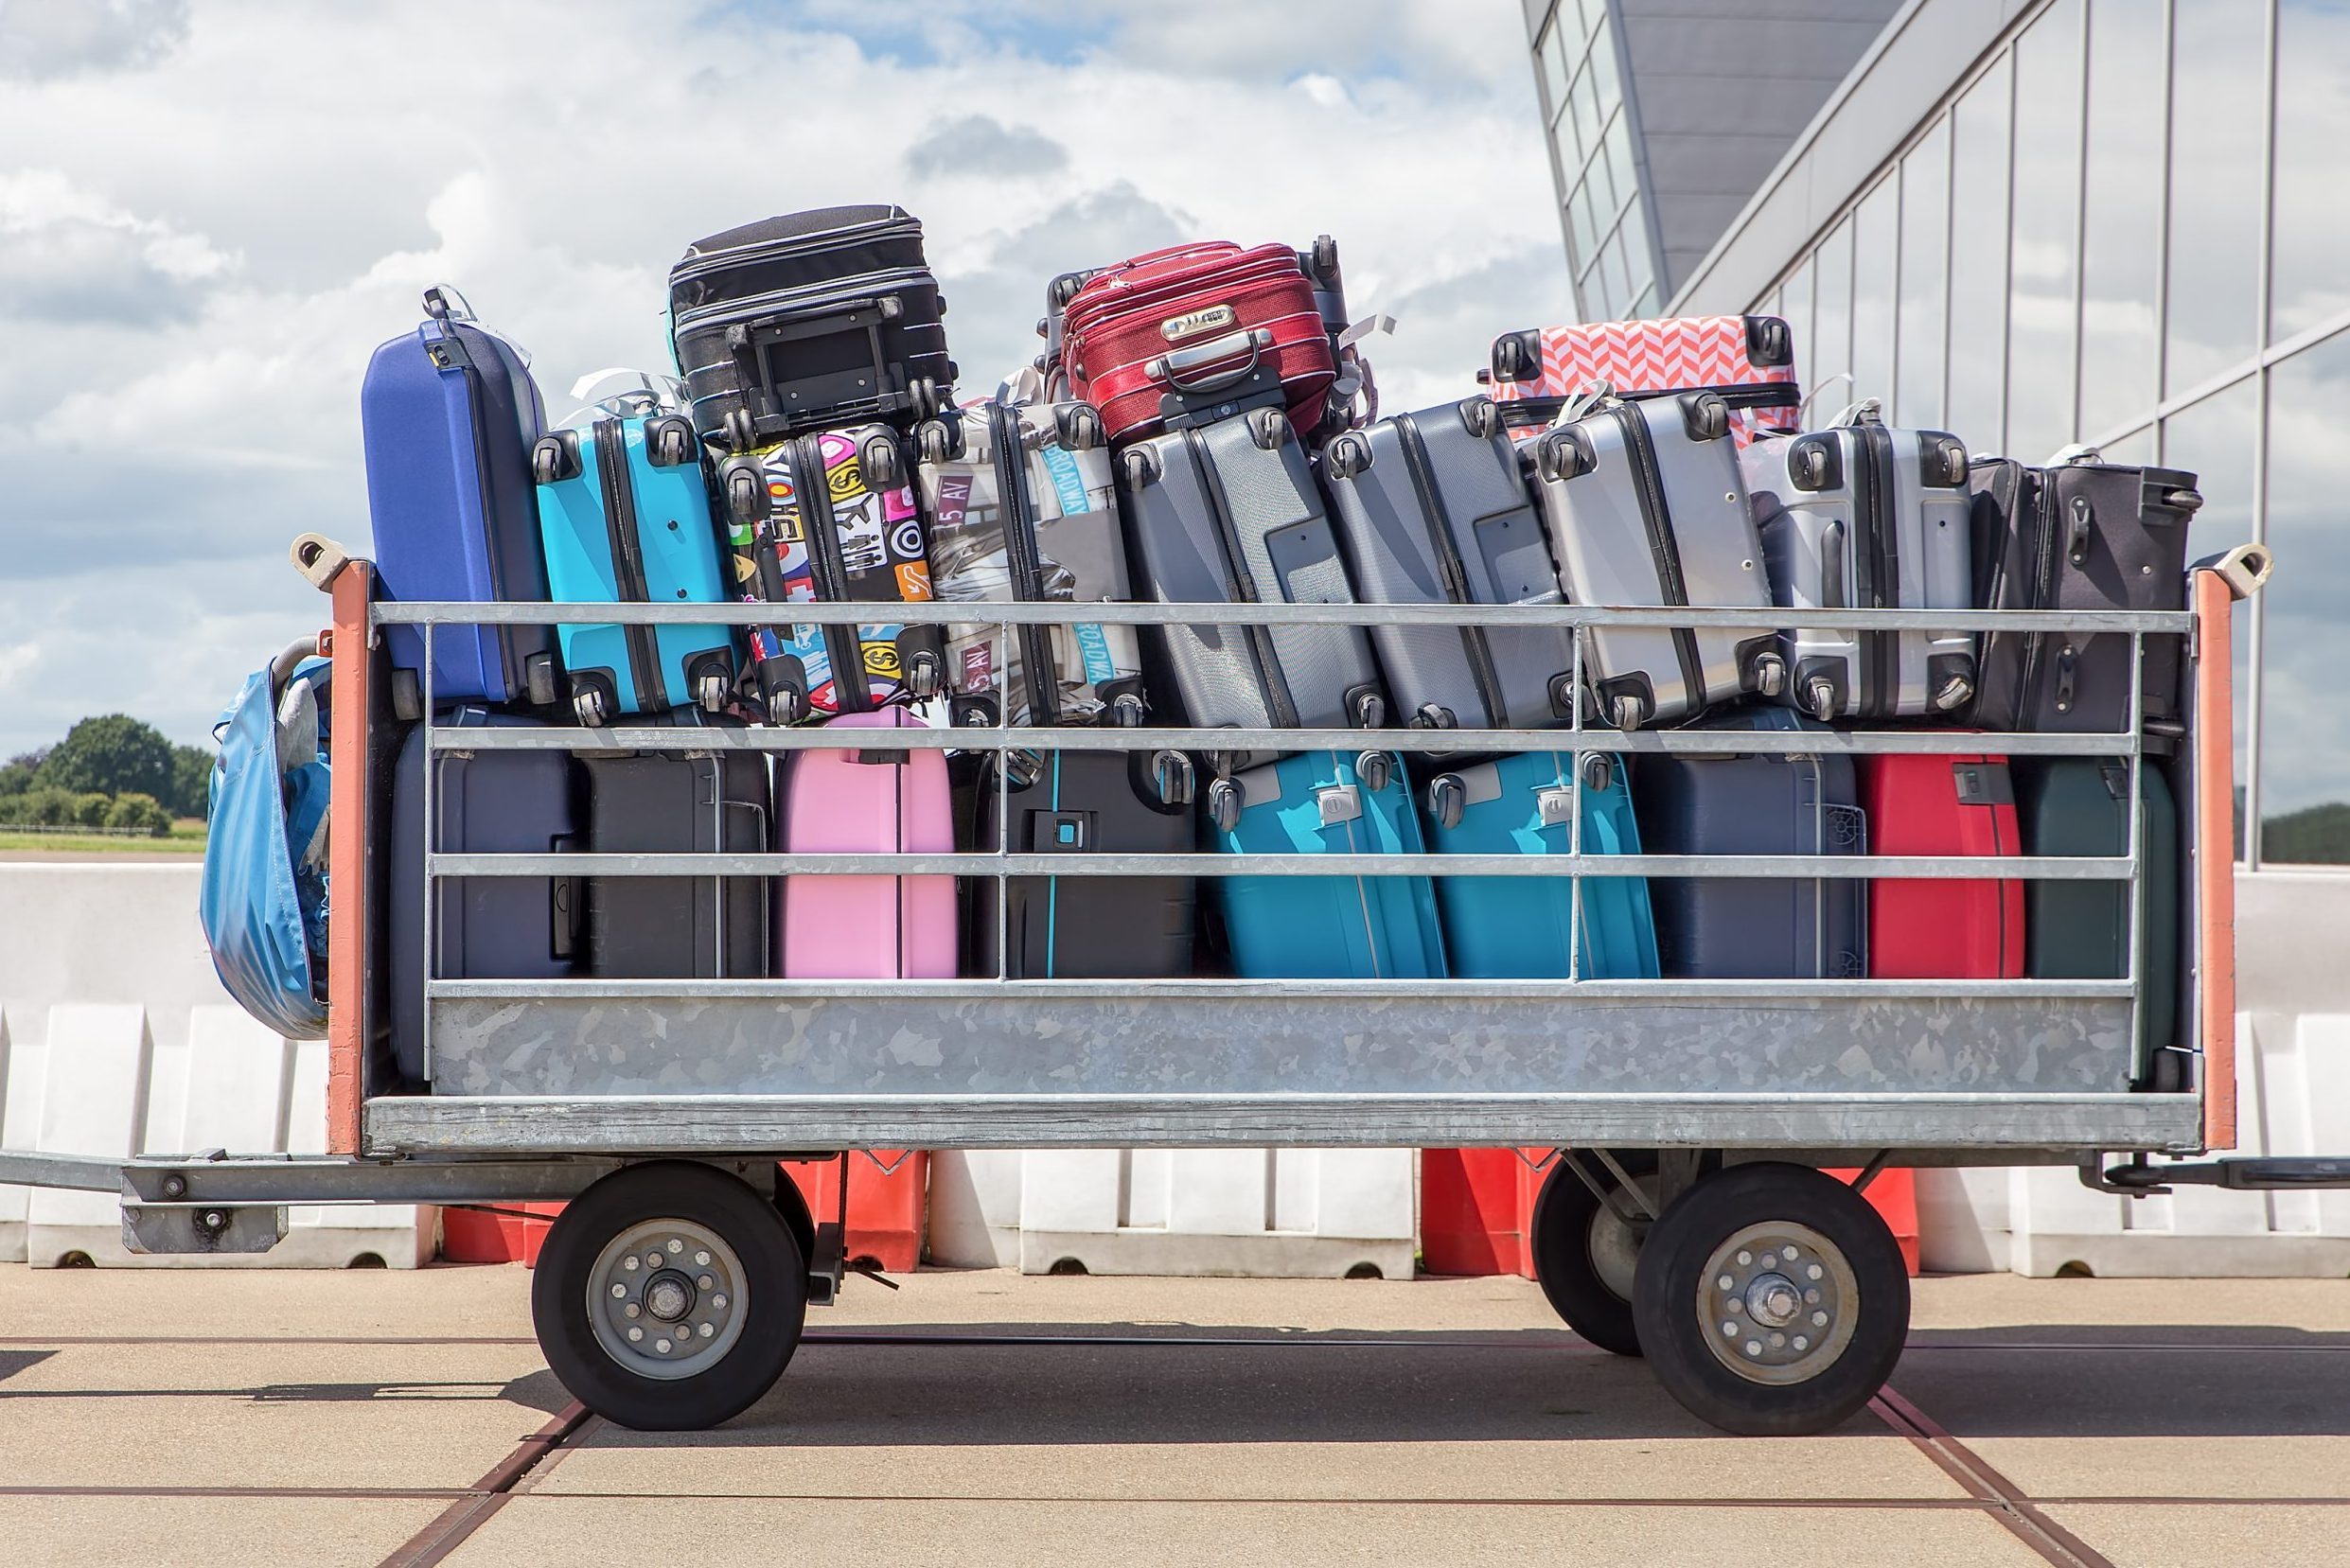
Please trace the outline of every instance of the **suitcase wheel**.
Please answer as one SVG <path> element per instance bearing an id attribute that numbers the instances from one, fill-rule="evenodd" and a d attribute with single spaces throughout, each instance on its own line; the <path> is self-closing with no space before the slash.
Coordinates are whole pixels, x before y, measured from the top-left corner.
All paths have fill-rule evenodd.
<path id="1" fill-rule="evenodd" d="M 755 465 L 746 463 L 732 467 L 726 476 L 726 502 L 732 522 L 749 527 L 766 511 L 767 488 Z"/>
<path id="2" fill-rule="evenodd" d="M 411 669 L 397 669 L 392 672 L 390 686 L 390 704 L 395 718 L 402 722 L 415 722 L 422 717 L 423 707 L 418 671 Z"/>
<path id="3" fill-rule="evenodd" d="M 535 483 L 544 485 L 577 477 L 582 471 L 578 449 L 579 437 L 576 432 L 563 431 L 543 437 L 534 444 L 532 451 L 532 470 Z"/>
<path id="4" fill-rule="evenodd" d="M 1169 806 L 1188 806 L 1194 797 L 1194 777 L 1190 759 L 1181 752 L 1162 749 L 1153 757 L 1153 769 L 1157 790 L 1162 803 Z"/>
<path id="5" fill-rule="evenodd" d="M 1786 667 L 1783 660 L 1775 653 L 1760 658 L 1756 663 L 1756 689 L 1762 696 L 1776 698 L 1786 687 Z"/>
<path id="6" fill-rule="evenodd" d="M 1133 692 L 1120 694 L 1111 704 L 1110 712 L 1113 725 L 1123 728 L 1140 728 L 1145 716 L 1145 705 L 1141 697 Z"/>
<path id="7" fill-rule="evenodd" d="M 876 436 L 866 442 L 860 453 L 863 473 L 868 489 L 884 490 L 895 488 L 902 481 L 902 459 L 894 436 Z"/>
<path id="8" fill-rule="evenodd" d="M 1078 451 L 1095 449 L 1104 444 L 1104 428 L 1098 411 L 1089 405 L 1078 404 L 1061 408 L 1056 415 L 1061 446 L 1069 449 Z"/>
<path id="9" fill-rule="evenodd" d="M 909 665 L 906 682 L 908 693 L 917 700 L 927 700 L 938 695 L 943 686 L 940 662 L 934 654 L 924 652 L 914 656 Z"/>
<path id="10" fill-rule="evenodd" d="M 1612 786 L 1615 775 L 1614 760 L 1606 753 L 1586 753 L 1581 762 L 1583 784 L 1586 788 L 1595 793 L 1604 793 Z"/>
<path id="11" fill-rule="evenodd" d="M 769 724 L 787 726 L 800 722 L 807 716 L 809 711 L 806 694 L 796 687 L 779 686 L 767 694 L 765 705 Z"/>
<path id="12" fill-rule="evenodd" d="M 756 432 L 751 414 L 746 409 L 736 409 L 729 412 L 725 418 L 723 432 L 730 446 L 737 452 L 749 452 L 755 444 Z"/>
<path id="13" fill-rule="evenodd" d="M 575 714 L 582 725 L 591 728 L 602 728 L 608 721 L 608 712 L 605 695 L 599 688 L 584 688 L 574 694 L 573 704 Z"/>
<path id="14" fill-rule="evenodd" d="M 1496 340 L 1493 345 L 1493 369 L 1499 380 L 1513 381 L 1528 379 L 1539 368 L 1532 341 L 1536 335 L 1529 332 L 1506 335 Z"/>
<path id="15" fill-rule="evenodd" d="M 654 421 L 647 426 L 645 433 L 649 458 L 656 467 L 679 467 L 689 463 L 694 455 L 693 432 L 687 421 L 672 417 Z"/>
<path id="16" fill-rule="evenodd" d="M 1228 833 L 1236 829 L 1242 811 L 1242 793 L 1238 784 L 1228 778 L 1218 778 L 1210 784 L 1207 801 L 1208 812 L 1212 822 L 1219 831 Z"/>
<path id="17" fill-rule="evenodd" d="M 1132 447 L 1122 454 L 1123 476 L 1129 487 L 1138 489 L 1153 482 L 1158 477 L 1159 464 L 1154 452 L 1144 447 Z"/>
<path id="18" fill-rule="evenodd" d="M 1534 443 L 1534 457 L 1538 476 L 1546 483 L 1570 480 L 1590 471 L 1596 460 L 1587 444 L 1571 428 L 1549 431 Z"/>
<path id="19" fill-rule="evenodd" d="M 1249 411 L 1246 415 L 1252 440 L 1260 449 L 1268 451 L 1279 450 L 1290 432 L 1290 425 L 1285 412 L 1281 408 L 1264 407 Z"/>
<path id="20" fill-rule="evenodd" d="M 1499 422 L 1496 410 L 1489 397 L 1480 395 L 1463 400 L 1458 406 L 1459 414 L 1463 426 L 1473 437 L 1481 440 L 1491 439 L 1497 431 Z"/>
<path id="21" fill-rule="evenodd" d="M 1372 453 L 1368 441 L 1352 433 L 1335 436 L 1325 449 L 1324 461 L 1331 477 L 1335 480 L 1350 481 L 1372 466 Z"/>
<path id="22" fill-rule="evenodd" d="M 1331 235 L 1317 235 L 1307 256 L 1308 269 L 1316 278 L 1326 283 L 1332 282 L 1338 274 L 1339 258 L 1335 240 Z"/>
<path id="23" fill-rule="evenodd" d="M 1692 441 L 1709 442 L 1721 439 L 1729 432 L 1730 414 L 1726 402 L 1716 393 L 1701 392 L 1685 396 L 1681 400 L 1685 428 Z"/>
<path id="24" fill-rule="evenodd" d="M 731 682 L 727 675 L 717 672 L 703 674 L 697 684 L 699 706 L 705 711 L 714 714 L 723 713 L 728 705 Z"/>
<path id="25" fill-rule="evenodd" d="M 1387 752 L 1377 750 L 1364 750 L 1355 758 L 1355 773 L 1363 786 L 1374 793 L 1384 790 L 1393 778 L 1393 760 Z"/>
<path id="26" fill-rule="evenodd" d="M 1441 828 L 1449 829 L 1458 826 L 1462 818 L 1465 807 L 1465 787 L 1458 775 L 1441 774 L 1430 783 L 1427 807 L 1431 817 Z"/>
<path id="27" fill-rule="evenodd" d="M 1804 707 L 1812 716 L 1824 722 L 1834 718 L 1837 709 L 1837 697 L 1834 684 L 1824 678 L 1815 678 L 1808 684 Z"/>
<path id="28" fill-rule="evenodd" d="M 1384 696 L 1372 690 L 1356 693 L 1352 702 L 1356 727 L 1367 729 L 1384 728 L 1387 722 L 1387 705 Z"/>
<path id="29" fill-rule="evenodd" d="M 1952 676 L 1935 695 L 1935 701 L 1937 710 L 1945 713 L 1953 712 L 1966 704 L 1973 696 L 1973 683 L 1965 676 Z"/>
<path id="30" fill-rule="evenodd" d="M 1410 721 L 1413 728 L 1434 730 L 1449 730 L 1458 728 L 1458 720 L 1452 710 L 1434 703 L 1422 704 Z"/>
<path id="31" fill-rule="evenodd" d="M 1637 696 L 1624 693 L 1617 697 L 1614 704 L 1614 720 L 1616 729 L 1628 732 L 1639 730 L 1645 715 L 1645 707 Z"/>
<path id="32" fill-rule="evenodd" d="M 921 425 L 916 433 L 917 446 L 922 461 L 935 465 L 944 463 L 953 457 L 958 444 L 943 420 L 928 420 Z"/>

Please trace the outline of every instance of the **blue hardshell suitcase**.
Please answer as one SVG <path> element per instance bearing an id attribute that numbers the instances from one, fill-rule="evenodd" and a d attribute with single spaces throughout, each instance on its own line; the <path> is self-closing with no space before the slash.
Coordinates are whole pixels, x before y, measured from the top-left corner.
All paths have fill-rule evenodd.
<path id="1" fill-rule="evenodd" d="M 521 350 L 476 322 L 455 291 L 436 288 L 425 293 L 426 321 L 377 348 L 362 384 L 362 419 L 376 568 L 384 598 L 409 601 L 542 602 L 549 597 L 530 468 L 532 447 L 545 424 L 542 402 Z M 433 701 L 548 702 L 558 696 L 553 627 L 446 625 L 433 633 Z M 422 711 L 409 686 L 424 664 L 422 628 L 393 625 L 385 634 L 401 717 Z"/>
<path id="2" fill-rule="evenodd" d="M 1218 878 L 1224 922 L 1235 975 L 1247 978 L 1440 978 L 1447 974 L 1434 892 L 1426 877 L 1263 875 Z M 1420 823 L 1401 765 L 1392 753 L 1375 750 L 1358 754 L 1318 750 L 1296 754 L 1216 782 L 1238 810 L 1216 813 L 1215 842 L 1222 853 L 1240 854 L 1414 854 L 1425 853 Z"/>
<path id="3" fill-rule="evenodd" d="M 1437 877 L 1435 887 L 1452 976 L 1475 978 L 1550 978 L 1569 976 L 1570 951 L 1580 978 L 1652 978 L 1660 973 L 1647 881 L 1634 875 L 1582 878 L 1579 921 L 1573 880 L 1563 877 Z M 1421 791 L 1430 844 L 1438 854 L 1562 855 L 1573 849 L 1575 753 L 1544 750 L 1434 772 Z M 1640 854 L 1640 840 L 1622 759 L 1611 752 L 1581 754 L 1581 852 L 1585 854 Z"/>
<path id="4" fill-rule="evenodd" d="M 648 409 L 624 414 L 601 409 L 538 440 L 531 456 L 549 590 L 557 602 L 719 604 L 727 600 L 699 444 L 687 417 Z M 732 627 L 706 625 L 635 625 L 562 624 L 557 630 L 574 710 L 581 722 L 595 726 L 625 714 L 657 713 L 698 705 L 715 714 L 726 707 L 740 665 Z"/>

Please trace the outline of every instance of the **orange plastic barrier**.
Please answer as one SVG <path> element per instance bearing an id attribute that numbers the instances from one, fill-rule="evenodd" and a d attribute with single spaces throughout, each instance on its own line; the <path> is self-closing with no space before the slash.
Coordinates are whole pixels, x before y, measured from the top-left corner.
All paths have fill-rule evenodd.
<path id="1" fill-rule="evenodd" d="M 559 1202 L 503 1204 L 501 1208 L 527 1210 L 530 1216 L 456 1208 L 443 1208 L 440 1256 L 445 1261 L 470 1263 L 503 1263 L 518 1261 L 535 1267 L 553 1217 L 565 1207 Z"/>
<path id="2" fill-rule="evenodd" d="M 887 1173 L 864 1154 L 852 1153 L 845 1162 L 848 1177 L 844 1255 L 851 1263 L 868 1260 L 886 1272 L 908 1272 L 917 1266 L 923 1248 L 928 1185 L 928 1152 L 875 1151 L 883 1166 L 897 1162 Z M 828 1158 L 820 1162 L 784 1162 L 782 1169 L 798 1188 L 818 1225 L 830 1222 L 839 1211 L 839 1187 L 844 1162 Z"/>

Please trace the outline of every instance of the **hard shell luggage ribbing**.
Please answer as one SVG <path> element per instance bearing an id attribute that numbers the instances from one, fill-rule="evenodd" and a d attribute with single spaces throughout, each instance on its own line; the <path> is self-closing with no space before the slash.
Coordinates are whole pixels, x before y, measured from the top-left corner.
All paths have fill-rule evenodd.
<path id="1" fill-rule="evenodd" d="M 433 790 L 433 849 L 442 854 L 554 854 L 578 849 L 581 826 L 571 754 L 557 750 L 441 751 Z M 575 880 L 571 878 L 471 877 L 438 880 L 432 978 L 561 978 L 573 976 L 581 956 Z M 395 766 L 387 909 L 388 1006 L 395 1060 L 405 1078 L 425 1081 L 423 1010 L 425 895 L 424 726 L 410 728 Z M 434 726 L 453 730 L 538 725 L 534 718 L 468 707 L 444 714 Z"/>
<path id="2" fill-rule="evenodd" d="M 1770 607 L 1771 590 L 1729 431 L 1729 409 L 1717 393 L 1703 392 L 1638 401 L 1604 397 L 1581 417 L 1546 432 L 1532 447 L 1539 479 L 1535 492 L 1568 600 L 1608 608 L 1683 606 L 1739 608 Z M 1786 675 L 1776 634 L 1768 630 L 1605 627 L 1588 630 L 1584 678 L 1604 719 L 1625 729 L 1671 721 L 1744 694 L 1778 695 Z"/>
<path id="3" fill-rule="evenodd" d="M 1194 883 L 1188 878 L 1070 876 L 1008 878 L 1010 904 L 1002 913 L 1009 950 L 1005 978 L 1168 978 L 1193 972 Z M 1001 799 L 992 767 L 979 780 L 971 849 L 994 853 L 1001 836 L 1010 854 L 1178 854 L 1198 849 L 1188 793 L 1171 803 L 1150 753 L 1059 752 L 1042 757 L 1031 777 L 1017 770 Z M 997 878 L 970 878 L 973 973 L 984 978 L 998 975 L 998 927 Z M 1165 753 L 1171 766 L 1189 767 L 1178 754 Z"/>
<path id="4" fill-rule="evenodd" d="M 2129 854 L 2129 764 L 2127 758 L 2016 758 L 2012 769 L 2023 854 L 2033 856 L 2116 856 Z M 2181 905 L 2180 831 L 2176 803 L 2164 769 L 2150 757 L 2143 762 L 2141 903 L 2144 917 L 2138 968 L 2143 983 L 2143 1010 L 2134 1077 L 2147 1077 L 2151 1049 L 2177 1044 Z M 2031 978 L 2119 978 L 2129 975 L 2129 888 L 2127 882 L 2033 879 L 2024 892 L 2025 973 Z"/>
<path id="5" fill-rule="evenodd" d="M 1556 606 L 1562 602 L 1557 573 L 1513 449 L 1498 428 L 1490 400 L 1476 398 L 1394 417 L 1334 437 L 1323 452 L 1323 471 L 1357 594 L 1367 603 L 1432 603 Z M 1500 628 L 1381 625 L 1369 632 L 1396 708 L 1409 722 L 1436 727 L 1537 728 L 1571 721 L 1573 711 L 1573 634 L 1568 628 Z"/>
<path id="6" fill-rule="evenodd" d="M 616 978 L 762 978 L 769 975 L 770 879 L 755 876 L 659 877 L 591 877 L 584 880 L 585 961 L 592 977 Z M 587 779 L 588 848 L 597 854 L 763 853 L 769 845 L 770 806 L 767 761 L 759 753 L 728 750 L 701 752 L 578 753 Z M 690 726 L 703 721 L 690 709 L 676 719 Z"/>
<path id="7" fill-rule="evenodd" d="M 1219 877 L 1221 907 L 1235 974 L 1246 978 L 1439 978 L 1447 974 L 1434 892 L 1425 876 L 1264 876 Z M 1381 750 L 1355 755 L 1312 750 L 1243 772 L 1233 780 L 1243 802 L 1234 824 L 1216 833 L 1221 852 L 1239 854 L 1393 854 L 1424 853 L 1419 819 L 1398 759 Z"/>
<path id="8" fill-rule="evenodd" d="M 1124 548 L 1114 504 L 1109 458 L 1095 411 L 1082 403 L 1010 407 L 990 403 L 953 411 L 920 427 L 918 487 L 928 530 L 932 585 L 938 599 L 950 602 L 1117 602 L 1129 597 Z M 1015 724 L 1140 723 L 1144 714 L 1138 645 L 1132 626 L 1089 624 L 1014 628 L 1011 647 L 1003 648 L 998 625 L 976 623 L 948 627 L 945 664 L 955 722 L 996 723 L 998 682 Z M 1038 690 L 1030 691 L 1030 671 L 1043 677 Z"/>
<path id="9" fill-rule="evenodd" d="M 1785 708 L 1759 708 L 1705 723 L 1703 729 L 1757 731 L 1757 752 L 1741 754 L 1668 754 L 1645 758 L 1633 783 L 1642 846 L 1651 854 L 1865 854 L 1867 823 L 1858 802 L 1849 757 L 1788 752 L 1820 726 Z M 1866 885 L 1850 879 L 1654 878 L 1649 884 L 1663 973 L 1676 978 L 1855 978 L 1866 976 Z"/>
<path id="10" fill-rule="evenodd" d="M 1874 880 L 1869 892 L 1869 976 L 1882 978 L 2014 978 L 2024 974 L 2024 886 L 2023 881 L 1891 878 Z M 1886 855 L 2015 855 L 2021 853 L 2016 809 L 2007 759 L 1995 754 L 1875 755 L 1857 758 L 1862 802 L 1869 827 L 1871 854 Z"/>
<path id="11" fill-rule="evenodd" d="M 2179 469 L 2121 467 L 2088 459 L 2036 470 L 1998 458 L 1972 465 L 1975 603 L 1983 608 L 2029 610 L 2180 609 L 2184 608 L 2187 527 L 2201 502 L 2194 474 Z M 2118 732 L 2129 727 L 2131 638 L 2124 633 L 1993 631 L 1982 639 L 1977 696 L 1965 722 L 1987 731 Z M 2146 638 L 2144 718 L 2153 725 L 2175 724 L 2181 715 L 2177 637 L 2158 634 Z"/>
<path id="12" fill-rule="evenodd" d="M 796 753 L 784 764 L 776 849 L 792 854 L 943 854 L 954 851 L 953 815 L 945 757 L 939 751 L 891 746 L 887 731 L 921 724 L 900 708 L 839 715 L 827 723 L 844 747 Z M 952 978 L 957 971 L 958 946 L 955 878 L 950 875 L 874 875 L 810 872 L 785 876 L 780 883 L 778 973 L 792 978 Z"/>
<path id="13" fill-rule="evenodd" d="M 540 438 L 531 452 L 550 590 L 558 602 L 722 604 L 727 599 L 698 442 L 688 420 L 674 414 L 599 414 Z M 738 662 L 733 632 L 727 626 L 563 625 L 557 630 L 575 713 L 582 723 L 602 724 L 621 715 L 691 706 L 720 712 L 732 696 Z"/>
<path id="14" fill-rule="evenodd" d="M 902 439 L 889 426 L 872 425 L 801 436 L 724 461 L 719 467 L 737 589 L 748 602 L 890 604 L 928 601 L 932 596 L 924 529 L 907 472 Z M 866 711 L 905 696 L 926 701 L 944 686 L 943 628 L 879 622 L 856 625 L 763 625 L 748 628 L 749 682 L 768 721 L 791 724 L 816 714 Z"/>
<path id="15" fill-rule="evenodd" d="M 1712 390 L 1722 394 L 1732 409 L 1732 434 L 1741 448 L 1764 429 L 1795 426 L 1801 399 L 1790 332 L 1784 320 L 1765 316 L 1713 316 L 1563 326 L 1504 334 L 1493 344 L 1486 379 L 1507 427 L 1522 438 L 1535 434 L 1596 380 L 1629 397 Z"/>
<path id="16" fill-rule="evenodd" d="M 425 293 L 426 322 L 376 349 L 362 385 L 361 405 L 374 552 L 382 595 L 390 599 L 475 602 L 543 602 L 549 597 L 530 470 L 530 450 L 544 423 L 544 408 L 521 350 L 476 322 L 455 291 L 436 288 Z M 433 701 L 556 701 L 557 676 L 553 627 L 449 625 L 434 632 Z M 386 644 L 401 683 L 423 665 L 424 635 L 416 625 L 387 626 Z M 403 696 L 404 717 L 421 711 Z"/>
<path id="17" fill-rule="evenodd" d="M 1747 447 L 1740 461 L 1776 599 L 1783 608 L 1840 609 L 1967 609 L 1972 605 L 1966 448 L 1956 437 L 1936 432 L 1887 429 L 1871 400 L 1829 429 L 1802 435 L 1769 435 Z M 1974 640 L 1970 634 L 1793 628 L 1782 636 L 1789 675 L 1780 697 L 1817 718 L 1917 716 L 1952 712 L 1972 698 L 1975 674 Z"/>
<path id="18" fill-rule="evenodd" d="M 1434 881 L 1451 975 L 1472 978 L 1566 978 L 1571 960 L 1582 979 L 1653 978 L 1660 973 L 1647 882 L 1639 877 L 1597 876 L 1581 879 L 1580 916 L 1573 881 L 1558 878 L 1440 876 Z M 1574 844 L 1574 769 L 1582 768 L 1581 853 L 1635 855 L 1642 850 L 1621 757 L 1607 753 L 1534 752 L 1435 773 L 1421 791 L 1430 846 L 1439 854 L 1567 854 Z"/>
<path id="19" fill-rule="evenodd" d="M 920 222 L 893 204 L 863 204 L 819 209 L 763 220 L 696 241 L 670 272 L 671 339 L 698 430 L 739 452 L 822 425 L 886 419 L 908 423 L 948 406 L 955 369 L 947 356 L 941 296 L 926 261 Z"/>
<path id="20" fill-rule="evenodd" d="M 1276 410 L 1260 408 L 1235 418 L 1140 441 L 1119 455 L 1120 499 L 1138 596 L 1161 604 L 1352 603 L 1353 594 L 1307 460 L 1290 425 Z M 1388 709 L 1366 634 L 1359 626 L 1205 626 L 1156 627 L 1168 690 L 1192 724 L 1199 727 L 1374 728 L 1386 724 Z"/>

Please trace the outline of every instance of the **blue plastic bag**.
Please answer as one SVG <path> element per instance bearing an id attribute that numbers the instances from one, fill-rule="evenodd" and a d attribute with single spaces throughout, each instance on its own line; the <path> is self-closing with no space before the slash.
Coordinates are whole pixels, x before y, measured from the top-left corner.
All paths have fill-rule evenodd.
<path id="1" fill-rule="evenodd" d="M 215 727 L 221 749 L 209 781 L 210 815 L 200 910 L 217 973 L 224 988 L 253 1017 L 288 1038 L 318 1038 L 326 1033 L 327 832 L 329 783 L 321 704 L 330 668 L 327 660 L 305 658 L 277 685 L 274 666 L 255 673 Z"/>

